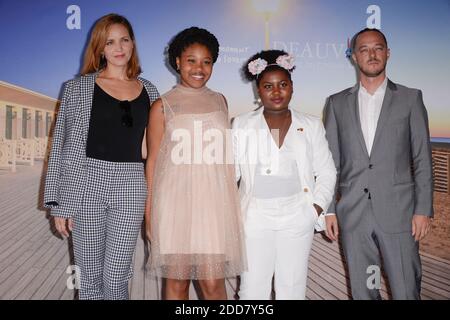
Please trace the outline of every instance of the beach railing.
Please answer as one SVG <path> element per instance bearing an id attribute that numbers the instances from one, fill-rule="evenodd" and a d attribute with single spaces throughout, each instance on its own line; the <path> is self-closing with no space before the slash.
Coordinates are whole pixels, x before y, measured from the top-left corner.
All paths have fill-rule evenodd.
<path id="1" fill-rule="evenodd" d="M 432 152 L 433 167 L 434 185 L 434 191 L 443 193 L 450 194 L 450 189 L 449 185 L 450 177 L 450 150 L 444 149 L 433 149 Z"/>
<path id="2" fill-rule="evenodd" d="M 47 150 L 47 143 L 48 139 L 46 138 L 34 138 L 35 142 L 35 159 L 38 160 L 43 160 L 46 158 Z"/>
<path id="3" fill-rule="evenodd" d="M 6 139 L 2 137 L 0 137 L 0 169 L 4 169 L 11 170 L 11 172 L 16 172 L 16 142 L 13 140 Z"/>
<path id="4" fill-rule="evenodd" d="M 35 149 L 35 143 L 34 139 L 27 139 L 21 138 L 17 140 L 16 155 L 16 160 L 18 164 L 25 164 L 33 166 L 34 165 Z"/>

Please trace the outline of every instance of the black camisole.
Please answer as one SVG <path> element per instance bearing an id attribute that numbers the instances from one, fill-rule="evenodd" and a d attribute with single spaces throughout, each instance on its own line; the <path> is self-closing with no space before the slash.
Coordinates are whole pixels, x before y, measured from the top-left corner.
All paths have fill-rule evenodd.
<path id="1" fill-rule="evenodd" d="M 121 101 L 111 96 L 107 93 L 97 84 L 95 84 L 92 108 L 91 112 L 86 150 L 87 157 L 114 162 L 142 162 L 142 154 L 141 150 L 144 132 L 148 122 L 150 103 L 148 95 L 144 87 L 138 97 L 131 101 Z"/>

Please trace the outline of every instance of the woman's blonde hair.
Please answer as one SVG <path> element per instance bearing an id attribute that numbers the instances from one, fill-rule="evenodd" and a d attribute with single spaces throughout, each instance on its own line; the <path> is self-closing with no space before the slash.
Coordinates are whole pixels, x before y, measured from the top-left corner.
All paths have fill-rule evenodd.
<path id="1" fill-rule="evenodd" d="M 117 24 L 123 25 L 127 30 L 134 45 L 131 57 L 128 63 L 127 72 L 127 76 L 130 78 L 136 78 L 141 72 L 141 68 L 139 62 L 133 29 L 128 20 L 123 16 L 116 14 L 109 14 L 100 18 L 95 24 L 91 34 L 89 42 L 84 54 L 84 61 L 81 73 L 83 75 L 101 70 L 106 67 L 106 60 L 102 54 L 106 44 L 108 31 L 112 25 Z"/>

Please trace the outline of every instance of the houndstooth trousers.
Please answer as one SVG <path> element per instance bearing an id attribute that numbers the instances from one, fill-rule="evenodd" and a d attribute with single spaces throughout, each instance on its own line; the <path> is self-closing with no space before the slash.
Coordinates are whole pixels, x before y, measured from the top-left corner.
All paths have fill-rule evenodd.
<path id="1" fill-rule="evenodd" d="M 143 163 L 134 163 L 112 162 L 87 158 L 87 175 L 86 188 L 84 193 L 82 210 L 74 218 L 74 225 L 72 234 L 75 258 L 75 263 L 80 269 L 80 276 L 79 299 L 104 299 L 108 300 L 123 299 L 128 299 L 128 282 L 132 275 L 132 261 L 138 235 L 141 229 L 147 193 L 147 188 Z"/>

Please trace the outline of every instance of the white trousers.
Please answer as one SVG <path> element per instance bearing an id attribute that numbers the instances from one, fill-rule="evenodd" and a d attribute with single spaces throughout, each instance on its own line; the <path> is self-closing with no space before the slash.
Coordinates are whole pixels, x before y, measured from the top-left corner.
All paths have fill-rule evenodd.
<path id="1" fill-rule="evenodd" d="M 244 224 L 248 265 L 248 271 L 242 274 L 239 295 L 241 300 L 266 300 L 271 298 L 272 286 L 272 280 L 274 276 L 274 286 L 276 298 L 280 300 L 305 299 L 308 265 L 308 261 L 314 233 L 314 226 L 317 220 L 317 213 L 310 199 L 299 195 L 289 197 L 272 199 L 259 199 L 253 198 L 250 203 Z"/>

